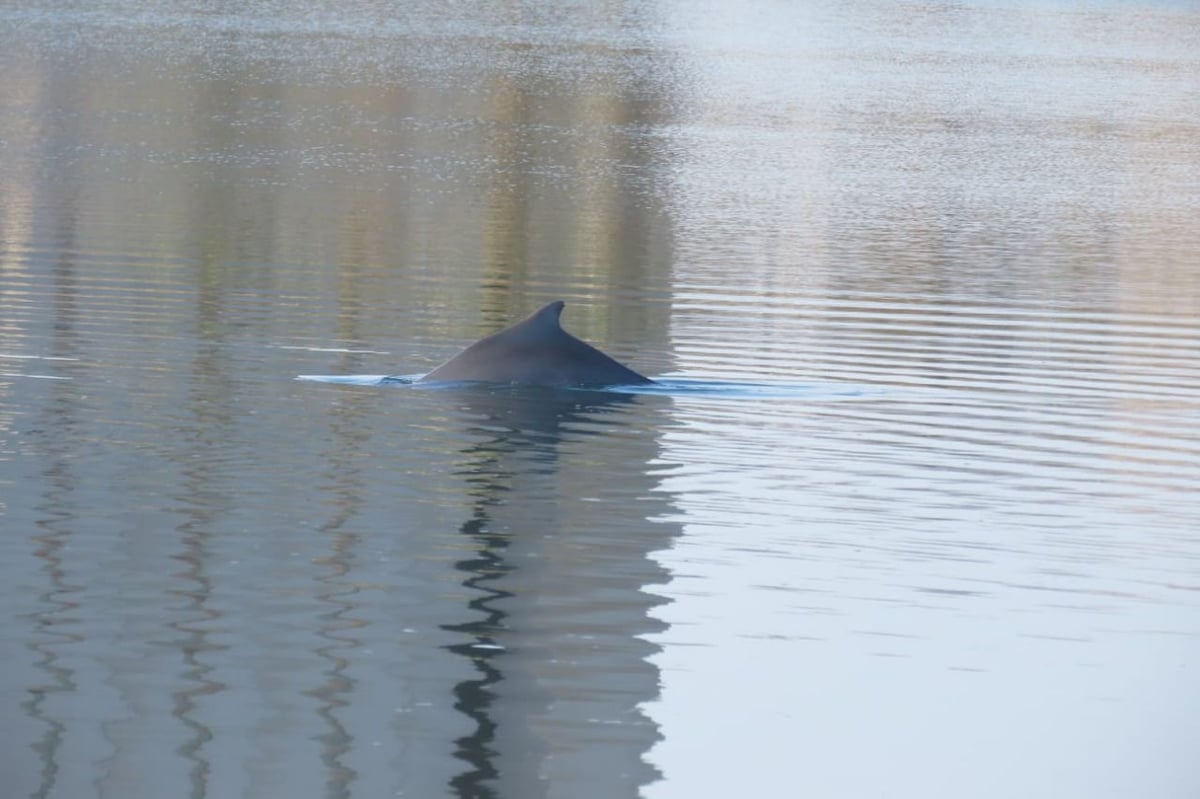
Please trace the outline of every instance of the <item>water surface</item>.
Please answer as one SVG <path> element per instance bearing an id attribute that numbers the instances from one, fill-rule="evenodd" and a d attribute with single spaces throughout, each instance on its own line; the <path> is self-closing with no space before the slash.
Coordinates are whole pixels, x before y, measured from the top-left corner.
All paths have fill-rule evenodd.
<path id="1" fill-rule="evenodd" d="M 1196 797 L 1200 699 L 1193 673 L 1200 650 L 1200 94 L 1200 18 L 1189 4 L 517 3 L 489 9 L 439 3 L 146 3 L 17 1 L 0 9 L 0 593 L 0 773 L 12 797 L 686 797 L 746 794 L 852 797 Z M 565 327 L 663 384 L 636 392 L 418 389 L 384 377 L 420 375 L 474 339 L 560 297 Z"/>

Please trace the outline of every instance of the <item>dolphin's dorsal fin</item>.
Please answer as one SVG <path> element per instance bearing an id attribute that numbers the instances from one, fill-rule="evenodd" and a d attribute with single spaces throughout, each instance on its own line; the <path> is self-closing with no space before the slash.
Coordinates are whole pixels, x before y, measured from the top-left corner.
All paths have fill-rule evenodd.
<path id="1" fill-rule="evenodd" d="M 556 300 L 546 304 L 528 316 L 526 321 L 535 323 L 540 327 L 561 329 L 561 314 L 565 306 L 565 302 L 561 300 Z"/>

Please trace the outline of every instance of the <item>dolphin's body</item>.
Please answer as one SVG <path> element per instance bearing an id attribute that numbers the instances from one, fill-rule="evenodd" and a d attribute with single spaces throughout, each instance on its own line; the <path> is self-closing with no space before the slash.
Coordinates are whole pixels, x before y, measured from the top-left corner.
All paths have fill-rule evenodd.
<path id="1" fill-rule="evenodd" d="M 603 386 L 652 384 L 651 380 L 619 363 L 599 350 L 563 330 L 559 318 L 565 302 L 558 300 L 547 304 L 520 322 L 476 342 L 423 377 L 418 382 L 463 381 L 550 386 Z"/>

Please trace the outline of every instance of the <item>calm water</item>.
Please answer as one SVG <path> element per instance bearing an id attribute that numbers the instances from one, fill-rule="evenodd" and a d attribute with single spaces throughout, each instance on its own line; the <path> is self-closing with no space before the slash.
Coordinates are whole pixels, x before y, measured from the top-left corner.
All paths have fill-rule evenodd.
<path id="1" fill-rule="evenodd" d="M 156 799 L 160 797 L 921 797 L 1194 797 L 1200 794 L 1200 91 L 1200 14 L 1191 3 L 567 3 L 175 2 L 14 0 L 0 8 L 0 770 L 5 797 Z M 421 374 L 469 342 L 553 298 L 566 299 L 565 326 L 669 387 L 642 393 L 422 390 L 370 376 Z"/>

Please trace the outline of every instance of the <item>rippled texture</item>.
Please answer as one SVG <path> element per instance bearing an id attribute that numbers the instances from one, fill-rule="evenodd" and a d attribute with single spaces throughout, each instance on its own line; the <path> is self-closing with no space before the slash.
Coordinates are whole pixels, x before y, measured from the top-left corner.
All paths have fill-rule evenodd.
<path id="1" fill-rule="evenodd" d="M 248 3 L 14 2 L 0 9 L 0 594 L 7 612 L 0 633 L 0 769 L 7 797 L 682 797 L 744 795 L 948 797 L 1196 797 L 1200 701 L 1191 673 L 1200 650 L 1200 125 L 1200 18 L 1189 4 L 574 3 Z M 555 298 L 566 299 L 565 327 L 662 384 L 635 392 L 417 388 L 382 376 L 421 374 L 476 338 Z"/>

